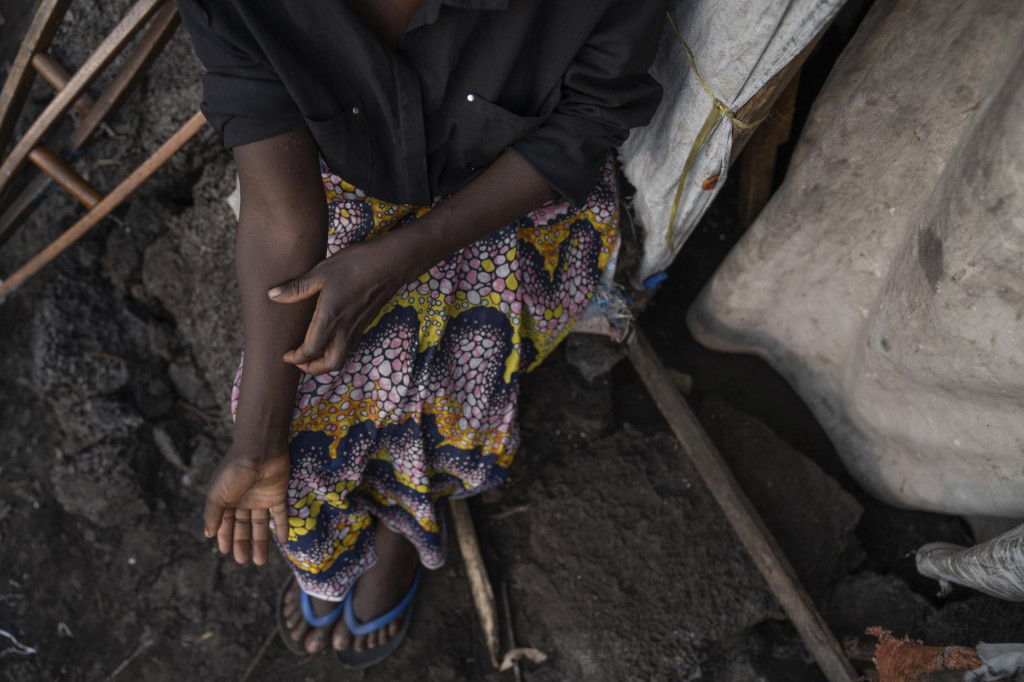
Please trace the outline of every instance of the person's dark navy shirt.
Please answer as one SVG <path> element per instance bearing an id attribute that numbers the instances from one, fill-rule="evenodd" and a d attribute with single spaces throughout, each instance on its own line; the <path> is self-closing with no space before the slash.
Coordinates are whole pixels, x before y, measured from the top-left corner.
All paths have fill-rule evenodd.
<path id="1" fill-rule="evenodd" d="M 394 50 L 384 43 L 344 0 L 176 0 L 204 67 L 202 110 L 230 148 L 307 126 L 331 170 L 369 195 L 393 202 L 427 205 L 434 198 L 456 191 L 509 147 L 526 159 L 557 193 L 577 205 L 583 205 L 609 149 L 624 142 L 630 128 L 647 125 L 661 99 L 661 86 L 647 74 L 656 52 L 665 13 L 665 0 L 423 0 Z"/>

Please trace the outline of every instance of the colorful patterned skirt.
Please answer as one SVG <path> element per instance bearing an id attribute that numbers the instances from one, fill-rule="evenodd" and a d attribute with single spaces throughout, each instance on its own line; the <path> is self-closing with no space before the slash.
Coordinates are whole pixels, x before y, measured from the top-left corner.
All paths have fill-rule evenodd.
<path id="1" fill-rule="evenodd" d="M 352 351 L 342 371 L 301 377 L 290 433 L 291 476 L 288 491 L 289 539 L 281 548 L 303 589 L 313 596 L 339 602 L 358 576 L 375 562 L 373 523 L 382 521 L 416 545 L 423 566 L 437 569 L 445 560 L 444 498 L 471 496 L 503 483 L 518 446 L 517 411 L 520 373 L 535 368 L 568 333 L 593 294 L 618 240 L 619 213 L 613 166 L 610 156 L 583 208 L 552 202 L 447 258 L 400 291 L 381 312 Z M 383 235 L 428 213 L 430 208 L 388 203 L 370 197 L 321 166 L 329 213 L 328 257 L 351 244 Z M 236 409 L 242 376 L 241 366 L 234 384 L 231 408 Z"/>

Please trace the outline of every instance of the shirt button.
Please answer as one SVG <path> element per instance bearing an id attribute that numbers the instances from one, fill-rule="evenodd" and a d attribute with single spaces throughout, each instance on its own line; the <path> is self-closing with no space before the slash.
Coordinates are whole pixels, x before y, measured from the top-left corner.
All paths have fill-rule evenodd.
<path id="1" fill-rule="evenodd" d="M 356 115 L 360 114 L 360 108 L 358 107 L 354 107 L 352 108 L 352 112 L 355 116 Z"/>
<path id="2" fill-rule="evenodd" d="M 474 102 L 475 100 L 475 95 L 472 93 L 468 93 L 465 99 L 469 102 Z"/>

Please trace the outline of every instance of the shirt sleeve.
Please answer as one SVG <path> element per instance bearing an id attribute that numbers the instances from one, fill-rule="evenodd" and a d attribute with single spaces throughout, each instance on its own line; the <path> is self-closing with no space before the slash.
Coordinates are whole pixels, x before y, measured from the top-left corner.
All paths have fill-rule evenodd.
<path id="1" fill-rule="evenodd" d="M 554 190 L 577 207 L 585 203 L 609 149 L 620 146 L 628 136 L 630 129 L 648 124 L 662 98 L 662 88 L 648 73 L 656 55 L 666 10 L 665 0 L 618 0 L 599 21 L 593 32 L 564 75 L 560 101 L 541 127 L 511 146 L 543 177 Z"/>
<path id="2" fill-rule="evenodd" d="M 306 123 L 288 91 L 272 69 L 259 58 L 259 49 L 254 45 L 246 48 L 245 36 L 234 35 L 230 27 L 245 25 L 240 21 L 216 13 L 224 11 L 225 4 L 203 0 L 175 0 L 183 22 L 192 39 L 193 46 L 207 72 L 202 76 L 203 98 L 201 109 L 207 119 L 222 136 L 224 147 L 229 148 L 271 137 L 302 127 Z"/>

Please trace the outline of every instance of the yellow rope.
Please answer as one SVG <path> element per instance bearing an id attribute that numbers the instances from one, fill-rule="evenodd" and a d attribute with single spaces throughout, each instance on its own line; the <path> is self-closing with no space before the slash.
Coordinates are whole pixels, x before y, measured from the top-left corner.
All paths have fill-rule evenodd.
<path id="1" fill-rule="evenodd" d="M 724 102 L 714 94 L 701 75 L 697 67 L 694 56 L 684 40 L 674 21 L 670 12 L 666 12 L 667 19 L 681 46 L 699 83 L 712 100 L 712 107 L 691 148 L 678 182 L 670 216 L 666 240 L 669 250 L 675 252 L 673 230 L 686 180 L 697 156 L 722 118 L 727 118 L 740 129 L 753 129 L 766 119 L 763 118 L 753 123 L 747 123 L 738 119 L 735 112 Z"/>

